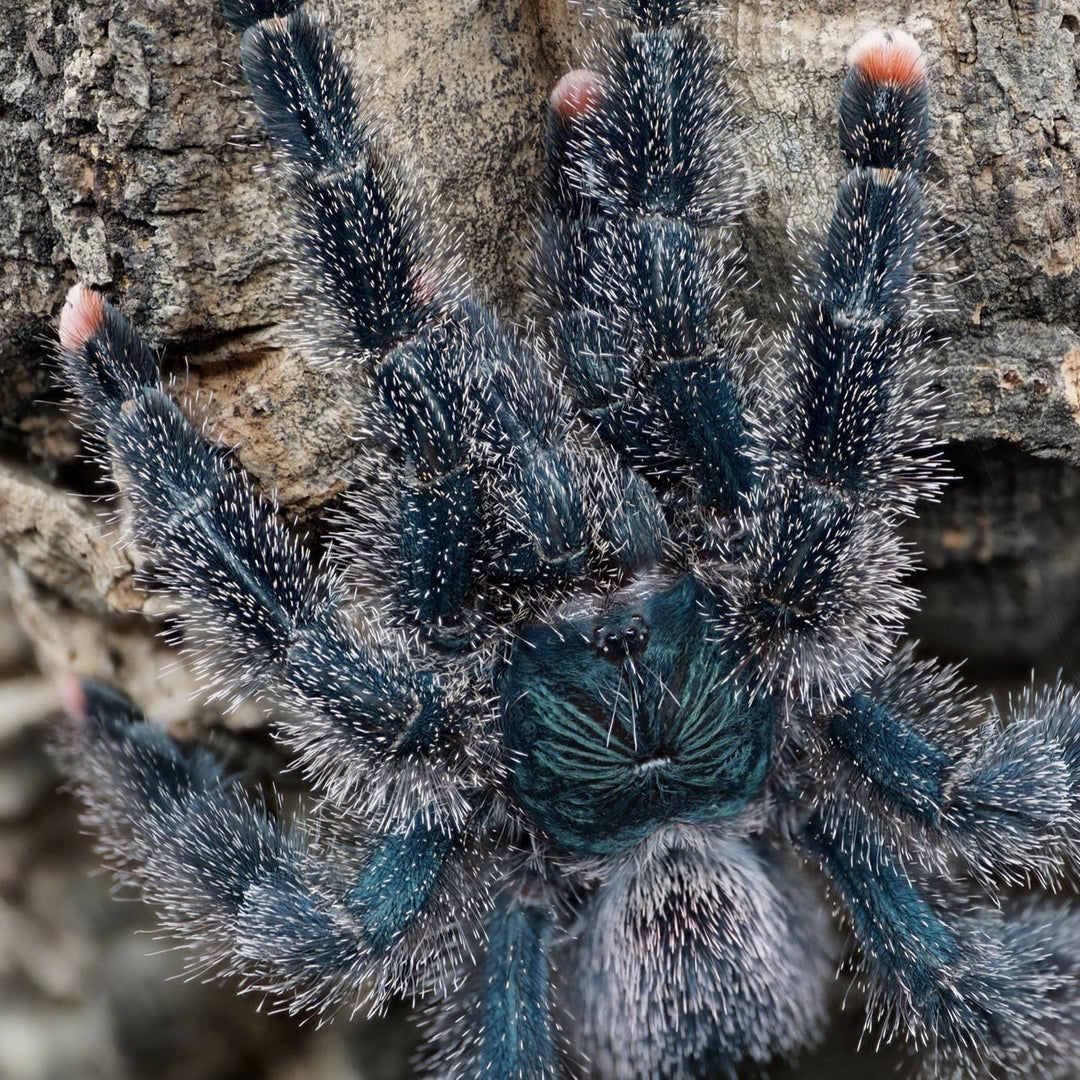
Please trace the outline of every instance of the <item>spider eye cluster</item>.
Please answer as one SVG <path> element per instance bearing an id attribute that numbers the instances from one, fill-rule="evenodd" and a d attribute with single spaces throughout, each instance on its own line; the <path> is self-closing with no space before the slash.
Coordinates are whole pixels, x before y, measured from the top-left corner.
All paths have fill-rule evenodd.
<path id="1" fill-rule="evenodd" d="M 702 584 L 687 576 L 655 583 L 651 593 L 605 611 L 603 617 L 575 615 L 524 630 L 500 681 L 508 765 L 517 796 L 559 846 L 572 851 L 601 853 L 623 850 L 666 821 L 708 822 L 734 814 L 764 783 L 772 725 L 772 702 L 766 695 L 750 700 L 733 682 L 733 661 L 708 632 Z"/>
<path id="2" fill-rule="evenodd" d="M 635 612 L 627 617 L 599 622 L 594 625 L 592 632 L 592 642 L 599 654 L 607 659 L 618 660 L 631 656 L 641 651 L 647 645 L 650 634 L 650 628 L 643 614 Z"/>

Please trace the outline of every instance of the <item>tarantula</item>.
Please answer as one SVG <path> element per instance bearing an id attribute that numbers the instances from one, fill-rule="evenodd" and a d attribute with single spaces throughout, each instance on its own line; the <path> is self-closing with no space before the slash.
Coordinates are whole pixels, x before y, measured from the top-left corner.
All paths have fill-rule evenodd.
<path id="1" fill-rule="evenodd" d="M 823 880 L 854 942 L 850 957 L 879 1037 L 921 1047 L 938 1075 L 1045 1074 L 1080 1065 L 1080 915 L 1044 898 L 1002 899 L 1002 886 L 1054 887 L 1075 863 L 1080 843 L 1080 699 L 1060 686 L 1019 698 L 1008 718 L 976 702 L 953 671 L 898 643 L 913 596 L 899 523 L 944 482 L 934 442 L 939 413 L 916 266 L 922 213 L 919 175 L 930 137 L 925 60 L 907 33 L 871 32 L 853 45 L 839 107 L 839 141 L 850 168 L 788 333 L 774 345 L 759 341 L 729 295 L 738 273 L 730 232 L 748 188 L 724 65 L 692 0 L 629 0 L 599 16 L 596 44 L 551 93 L 544 211 L 537 252 L 540 341 L 524 344 L 479 304 L 424 226 L 403 173 L 387 158 L 329 35 L 292 0 L 225 0 L 226 19 L 243 34 L 242 65 L 294 201 L 294 243 L 319 331 L 311 347 L 321 362 L 362 367 L 370 391 L 357 412 L 366 457 L 321 558 L 291 534 L 225 452 L 196 430 L 166 392 L 153 357 L 126 320 L 97 294 L 75 285 L 60 321 L 64 375 L 131 504 L 131 529 L 160 586 L 179 600 L 185 643 L 223 695 L 264 698 L 285 714 L 277 729 L 315 792 L 302 821 L 259 799 L 202 747 L 181 747 L 105 686 L 69 681 L 63 754 L 113 864 L 161 908 L 164 925 L 194 949 L 196 971 L 227 972 L 291 1010 L 379 1009 L 398 994 L 415 999 L 430 1036 L 422 1067 L 440 1076 L 665 1078 L 737 1074 L 818 1040 L 836 960 L 820 900 Z"/>

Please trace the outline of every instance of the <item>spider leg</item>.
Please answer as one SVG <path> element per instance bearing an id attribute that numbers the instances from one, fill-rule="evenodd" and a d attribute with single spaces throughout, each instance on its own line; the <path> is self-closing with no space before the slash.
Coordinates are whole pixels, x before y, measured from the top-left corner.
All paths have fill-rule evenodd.
<path id="1" fill-rule="evenodd" d="M 752 389 L 736 319 L 719 317 L 725 282 L 723 245 L 708 233 L 731 223 L 747 188 L 718 56 L 699 27 L 684 19 L 694 4 L 623 4 L 630 25 L 619 27 L 589 70 L 572 72 L 554 89 L 549 124 L 549 218 L 542 247 L 550 331 L 574 394 L 605 440 L 660 487 L 690 477 L 702 504 L 728 515 L 733 525 L 715 534 L 707 524 L 701 574 L 715 591 L 717 631 L 741 664 L 749 688 L 776 688 L 829 704 L 882 668 L 916 594 L 904 583 L 912 561 L 896 534 L 895 519 L 940 485 L 938 464 L 927 452 L 940 406 L 924 359 L 914 269 L 922 212 L 918 177 L 930 130 L 923 60 L 915 43 L 903 33 L 869 35 L 854 47 L 840 105 L 841 145 L 850 165 L 817 266 L 806 277 L 807 300 L 761 392 Z"/>
<path id="2" fill-rule="evenodd" d="M 62 358 L 67 381 L 78 397 L 88 426 L 105 445 L 132 504 L 134 538 L 157 556 L 156 574 L 164 587 L 184 600 L 182 617 L 189 643 L 202 651 L 203 668 L 229 696 L 270 695 L 301 718 L 284 726 L 309 772 L 340 800 L 351 793 L 382 809 L 420 804 L 436 820 L 458 819 L 469 810 L 460 789 L 471 769 L 462 746 L 461 720 L 448 702 L 448 690 L 433 673 L 414 671 L 393 639 L 362 640 L 350 619 L 347 594 L 335 576 L 317 571 L 310 556 L 222 451 L 200 437 L 164 390 L 153 358 L 124 317 L 95 294 L 75 285 L 61 320 Z"/>
<path id="3" fill-rule="evenodd" d="M 560 1080 L 567 1076 L 563 1063 L 567 1052 L 557 1020 L 552 990 L 552 943 L 555 927 L 553 912 L 543 889 L 529 882 L 505 881 L 486 920 L 486 953 L 456 994 L 433 1003 L 426 1020 L 433 1038 L 431 1049 L 424 1057 L 428 1072 L 445 1080 L 470 1080 L 475 1077 L 505 1077 L 520 1080 Z"/>
<path id="4" fill-rule="evenodd" d="M 840 147 L 851 169 L 839 187 L 833 217 L 815 264 L 803 277 L 806 301 L 790 332 L 783 363 L 772 373 L 772 401 L 760 439 L 759 460 L 787 486 L 820 490 L 832 498 L 871 506 L 884 513 L 910 513 L 916 500 L 935 494 L 942 484 L 938 460 L 927 455 L 937 438 L 932 426 L 941 415 L 942 399 L 932 386 L 934 372 L 924 359 L 926 332 L 916 297 L 918 284 L 914 267 L 923 215 L 919 175 L 926 153 L 930 127 L 925 61 L 915 40 L 901 31 L 866 33 L 848 52 L 849 67 L 838 106 Z"/>
<path id="5" fill-rule="evenodd" d="M 578 404 L 606 443 L 663 489 L 684 478 L 694 481 L 701 503 L 727 513 L 753 484 L 745 416 L 752 395 L 743 360 L 746 335 L 734 313 L 721 311 L 724 294 L 736 278 L 724 232 L 744 205 L 749 190 L 722 60 L 703 28 L 683 18 L 694 5 L 650 2 L 622 5 L 625 18 L 587 60 L 588 68 L 567 73 L 552 91 L 548 125 L 547 212 L 541 235 L 542 301 L 554 347 Z"/>
<path id="6" fill-rule="evenodd" d="M 473 945 L 486 907 L 485 889 L 465 888 L 464 874 L 471 872 L 462 835 L 430 826 L 418 814 L 402 832 L 333 843 L 318 828 L 284 824 L 234 780 L 226 779 L 220 765 L 205 748 L 184 748 L 145 720 L 130 702 L 109 689 L 73 680 L 65 687 L 71 716 L 60 752 L 98 830 L 102 848 L 122 878 L 159 907 L 163 926 L 196 953 L 193 969 L 237 975 L 248 990 L 277 996 L 290 1011 L 367 1007 L 376 1011 L 393 995 L 444 992 Z"/>
<path id="7" fill-rule="evenodd" d="M 729 558 L 703 572 L 717 595 L 716 622 L 721 637 L 742 660 L 748 684 L 796 692 L 803 700 L 828 706 L 882 670 L 916 596 L 905 580 L 914 566 L 897 533 L 897 520 L 941 486 L 940 462 L 929 453 L 941 402 L 924 355 L 925 330 L 919 315 L 914 266 L 922 217 L 919 171 L 928 145 L 929 115 L 924 61 L 916 42 L 900 31 L 869 33 L 853 46 L 839 107 L 841 147 L 851 167 L 838 192 L 834 215 L 815 267 L 804 278 L 807 299 L 773 368 L 747 444 L 759 481 L 739 512 L 740 529 Z"/>
<path id="8" fill-rule="evenodd" d="M 939 897 L 931 885 L 920 882 L 875 833 L 871 821 L 854 805 L 840 820 L 828 821 L 820 813 L 809 820 L 799 839 L 803 850 L 820 861 L 846 911 L 870 986 L 870 1021 L 880 1020 L 883 1040 L 905 1035 L 918 1047 L 930 1047 L 932 1075 L 979 1076 L 1004 1075 L 1051 1076 L 1065 1064 L 1077 1064 L 1078 1035 L 1076 970 L 1080 955 L 1080 914 L 1041 905 L 995 907 L 953 895 Z"/>
<path id="9" fill-rule="evenodd" d="M 913 660 L 910 649 L 904 649 L 875 683 L 844 701 L 828 720 L 821 771 L 829 777 L 825 787 L 833 815 L 843 815 L 852 800 L 897 838 L 911 837 L 924 861 L 941 852 L 960 856 L 981 880 L 1020 886 L 1035 878 L 1050 887 L 1071 867 L 1080 866 L 1080 698 L 1064 686 L 1022 696 L 1006 718 L 994 711 L 975 727 L 971 721 L 980 714 L 952 670 Z"/>
<path id="10" fill-rule="evenodd" d="M 451 645 L 465 609 L 476 592 L 565 578 L 579 573 L 590 550 L 590 515 L 601 521 L 602 545 L 616 562 L 632 567 L 657 555 L 661 523 L 657 508 L 629 529 L 630 517 L 618 510 L 626 496 L 647 508 L 653 498 L 642 483 L 607 464 L 602 482 L 569 444 L 563 402 L 539 355 L 516 342 L 458 281 L 459 273 L 423 232 L 418 202 L 400 170 L 389 161 L 362 107 L 357 89 L 322 26 L 299 9 L 280 18 L 276 5 L 249 0 L 237 9 L 226 3 L 227 16 L 243 30 L 242 61 L 252 95 L 284 164 L 295 208 L 295 243 L 320 325 L 315 348 L 331 359 L 359 360 L 369 368 L 376 399 L 364 422 L 400 456 L 400 492 L 388 523 L 381 508 L 365 508 L 363 494 L 351 503 L 358 516 L 376 515 L 371 527 L 356 534 L 391 532 L 401 537 L 389 571 L 408 618 Z"/>

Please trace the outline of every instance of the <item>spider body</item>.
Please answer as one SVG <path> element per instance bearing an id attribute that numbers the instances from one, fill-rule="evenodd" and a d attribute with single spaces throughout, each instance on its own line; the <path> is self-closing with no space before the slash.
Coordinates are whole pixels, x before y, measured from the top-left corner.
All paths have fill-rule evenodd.
<path id="1" fill-rule="evenodd" d="M 525 630 L 501 685 L 504 741 L 510 756 L 511 781 L 518 798 L 562 850 L 611 855 L 634 845 L 668 820 L 705 823 L 733 816 L 763 788 L 772 734 L 772 704 L 767 697 L 746 701 L 725 682 L 733 667 L 721 646 L 708 640 L 708 627 L 701 611 L 701 590 L 689 576 L 670 583 L 645 583 L 635 601 L 629 597 L 596 615 L 558 621 Z"/>
<path id="2" fill-rule="evenodd" d="M 698 586 L 688 576 L 653 592 L 646 586 L 637 602 L 623 602 L 594 617 L 561 620 L 526 630 L 502 681 L 503 740 L 510 754 L 513 788 L 522 803 L 563 851 L 608 855 L 629 848 L 667 821 L 711 823 L 735 814 L 764 787 L 772 730 L 772 703 L 767 699 L 743 700 L 724 682 L 732 667 L 722 648 L 709 640 Z"/>
<path id="3" fill-rule="evenodd" d="M 370 388 L 357 420 L 371 460 L 350 491 L 325 560 L 297 540 L 224 452 L 196 431 L 166 391 L 153 358 L 126 320 L 94 293 L 76 285 L 60 322 L 64 374 L 130 501 L 133 538 L 153 561 L 155 580 L 177 599 L 186 642 L 223 695 L 271 699 L 282 738 L 316 793 L 303 825 L 288 822 L 227 777 L 208 750 L 177 745 L 109 689 L 69 682 L 65 758 L 120 873 L 162 907 L 164 925 L 196 950 L 198 968 L 225 971 L 291 1009 L 380 1008 L 396 993 L 428 1002 L 426 1069 L 444 1077 L 685 1077 L 736 1074 L 815 1043 L 822 1030 L 832 957 L 815 875 L 823 875 L 857 947 L 852 960 L 881 1035 L 926 1049 L 931 1068 L 969 1075 L 1053 1072 L 1078 1063 L 1080 916 L 1061 904 L 1001 900 L 998 883 L 1056 885 L 1080 849 L 1080 703 L 1062 687 L 1028 696 L 1005 718 L 973 701 L 952 672 L 897 644 L 913 595 L 897 524 L 943 482 L 933 448 L 938 401 L 925 353 L 915 265 L 922 212 L 918 176 L 930 134 L 925 61 L 907 34 L 870 33 L 853 48 L 839 109 L 840 143 L 850 169 L 788 335 L 771 347 L 759 341 L 727 297 L 736 274 L 728 234 L 747 187 L 724 68 L 695 3 L 642 0 L 621 5 L 582 69 L 567 74 L 552 93 L 538 283 L 545 348 L 515 339 L 476 301 L 424 228 L 404 177 L 386 158 L 330 36 L 292 0 L 225 0 L 226 18 L 243 33 L 243 67 L 295 203 L 295 244 L 320 361 L 360 366 Z"/>

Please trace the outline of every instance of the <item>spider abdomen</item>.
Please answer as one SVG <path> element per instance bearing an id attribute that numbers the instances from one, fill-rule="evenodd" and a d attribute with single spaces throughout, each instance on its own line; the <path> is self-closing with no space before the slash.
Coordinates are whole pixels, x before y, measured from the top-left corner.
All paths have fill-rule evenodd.
<path id="1" fill-rule="evenodd" d="M 733 815 L 760 791 L 765 776 L 772 728 L 772 703 L 765 695 L 752 701 L 729 681 L 733 663 L 710 637 L 701 610 L 701 586 L 688 576 L 647 595 L 605 610 L 526 629 L 500 683 L 511 782 L 519 799 L 559 846 L 569 851 L 607 853 L 622 850 L 670 821 L 702 823 Z"/>

